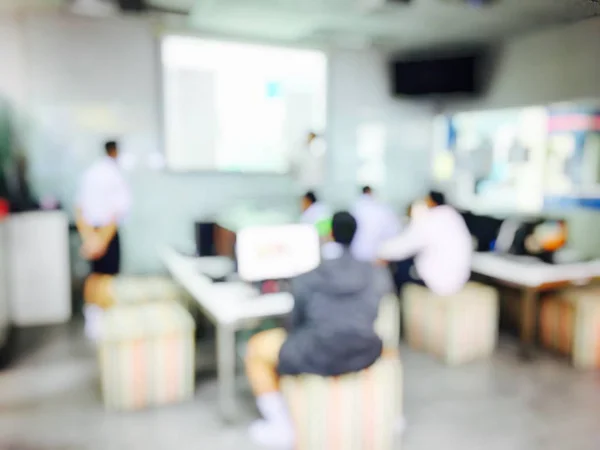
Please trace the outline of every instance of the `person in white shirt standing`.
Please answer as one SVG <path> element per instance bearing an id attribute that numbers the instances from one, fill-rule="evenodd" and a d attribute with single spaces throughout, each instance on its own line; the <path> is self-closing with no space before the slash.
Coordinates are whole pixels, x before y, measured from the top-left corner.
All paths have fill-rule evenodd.
<path id="1" fill-rule="evenodd" d="M 396 236 L 401 231 L 401 224 L 399 218 L 390 207 L 374 197 L 371 187 L 367 186 L 362 188 L 362 195 L 355 204 L 351 212 L 355 218 L 358 226 L 356 236 L 353 242 L 351 249 L 355 258 L 364 261 L 373 262 L 377 260 L 377 252 L 382 243 Z"/>
<path id="2" fill-rule="evenodd" d="M 471 271 L 472 241 L 471 236 L 463 218 L 454 208 L 445 204 L 445 199 L 442 193 L 431 192 L 426 200 L 415 204 L 412 208 L 412 219 L 407 229 L 398 236 L 384 243 L 378 251 L 378 258 L 383 261 L 401 261 L 410 257 L 414 256 L 416 269 L 418 274 L 428 288 L 438 295 L 451 295 L 460 291 L 469 279 Z"/>
<path id="3" fill-rule="evenodd" d="M 118 151 L 118 144 L 114 141 L 110 141 L 105 144 L 106 156 L 91 166 L 84 174 L 76 206 L 77 227 L 83 242 L 82 251 L 85 257 L 91 261 L 92 273 L 111 275 L 117 275 L 120 270 L 120 248 L 118 227 L 129 211 L 131 204 L 131 196 L 129 188 L 117 163 Z"/>
<path id="4" fill-rule="evenodd" d="M 76 204 L 76 223 L 83 242 L 81 251 L 83 256 L 91 262 L 91 269 L 92 275 L 117 275 L 120 271 L 120 247 L 118 227 L 128 213 L 132 202 L 129 188 L 117 163 L 118 151 L 118 144 L 114 141 L 110 141 L 105 144 L 106 155 L 90 167 L 83 176 Z M 95 341 L 98 337 L 98 330 L 101 310 L 93 305 L 88 305 L 85 310 L 86 322 L 86 334 Z"/>

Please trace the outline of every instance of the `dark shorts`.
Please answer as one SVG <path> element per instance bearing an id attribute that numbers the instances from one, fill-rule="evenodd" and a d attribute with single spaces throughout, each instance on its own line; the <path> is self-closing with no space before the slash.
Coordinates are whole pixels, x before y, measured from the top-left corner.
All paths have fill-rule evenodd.
<path id="1" fill-rule="evenodd" d="M 104 256 L 97 260 L 91 262 L 91 267 L 92 273 L 111 275 L 117 275 L 120 271 L 120 246 L 119 233 L 117 232 L 111 241 Z"/>
<path id="2" fill-rule="evenodd" d="M 397 291 L 400 293 L 404 285 L 408 283 L 424 285 L 424 283 L 418 276 L 414 267 L 414 258 L 411 258 L 398 262 L 393 263 L 392 268 L 393 276 Z"/>

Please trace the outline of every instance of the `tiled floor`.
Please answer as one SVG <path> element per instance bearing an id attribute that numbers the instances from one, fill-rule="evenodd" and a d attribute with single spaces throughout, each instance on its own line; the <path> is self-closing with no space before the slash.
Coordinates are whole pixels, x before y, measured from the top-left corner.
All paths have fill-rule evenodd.
<path id="1" fill-rule="evenodd" d="M 600 376 L 593 372 L 579 373 L 563 362 L 541 354 L 535 363 L 520 363 L 512 346 L 504 342 L 492 360 L 455 368 L 447 368 L 428 357 L 403 349 L 405 373 L 405 409 L 408 426 L 400 449 L 411 450 L 600 450 Z M 131 414 L 105 413 L 99 400 L 97 372 L 93 352 L 82 337 L 80 327 L 75 325 L 25 334 L 21 340 L 22 355 L 12 367 L 0 373 L 0 450 L 89 450 L 253 449 L 246 437 L 245 428 L 255 414 L 249 393 L 242 403 L 242 419 L 238 426 L 230 427 L 221 423 L 216 411 L 216 388 L 213 376 L 209 373 L 199 376 L 195 401 L 183 405 Z"/>

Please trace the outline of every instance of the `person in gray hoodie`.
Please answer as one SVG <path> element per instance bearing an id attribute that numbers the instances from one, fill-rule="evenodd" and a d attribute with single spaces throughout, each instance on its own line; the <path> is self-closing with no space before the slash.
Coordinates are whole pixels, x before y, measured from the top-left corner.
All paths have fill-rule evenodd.
<path id="1" fill-rule="evenodd" d="M 332 236 L 334 251 L 329 250 L 318 268 L 291 281 L 295 302 L 288 331 L 277 329 L 256 334 L 249 342 L 246 363 L 247 374 L 264 420 L 255 422 L 250 429 L 251 438 L 264 446 L 291 447 L 294 440 L 293 429 L 284 400 L 279 390 L 279 375 L 315 374 L 323 376 L 336 376 L 365 369 L 373 364 L 381 355 L 382 343 L 375 331 L 374 326 L 381 297 L 394 290 L 389 272 L 368 262 L 359 261 L 352 256 L 350 249 L 357 227 L 355 218 L 347 211 L 334 214 L 332 221 Z"/>

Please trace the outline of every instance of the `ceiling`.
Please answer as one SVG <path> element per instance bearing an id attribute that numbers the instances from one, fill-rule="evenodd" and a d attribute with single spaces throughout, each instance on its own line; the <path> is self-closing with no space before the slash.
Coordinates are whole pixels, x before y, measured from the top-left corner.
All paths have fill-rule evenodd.
<path id="1" fill-rule="evenodd" d="M 64 0 L 0 0 L 0 13 L 12 12 L 10 13 L 18 12 L 37 11 L 52 10 L 61 6 L 64 2 Z"/>
<path id="2" fill-rule="evenodd" d="M 532 30 L 600 15 L 600 0 L 498 0 L 494 6 L 477 8 L 468 6 L 457 0 L 413 0 L 406 5 L 383 0 L 145 0 L 152 6 L 174 11 L 189 12 L 189 16 L 176 18 L 169 16 L 167 22 L 177 26 L 222 36 L 282 42 L 303 45 L 317 45 L 328 44 L 350 47 L 364 47 L 372 44 L 389 49 L 411 49 L 454 44 L 486 42 L 509 38 Z M 73 0 L 0 0 L 0 12 L 56 9 Z"/>
<path id="3" fill-rule="evenodd" d="M 600 3 L 590 0 L 500 0 L 492 7 L 476 8 L 465 5 L 457 0 L 413 0 L 408 4 L 394 4 L 383 0 L 150 0 L 153 5 L 191 10 L 190 23 L 194 28 L 217 34 L 300 43 L 329 43 L 351 46 L 364 46 L 372 43 L 391 48 L 415 48 L 455 43 L 488 41 L 502 39 L 536 28 L 583 19 L 600 14 Z"/>

